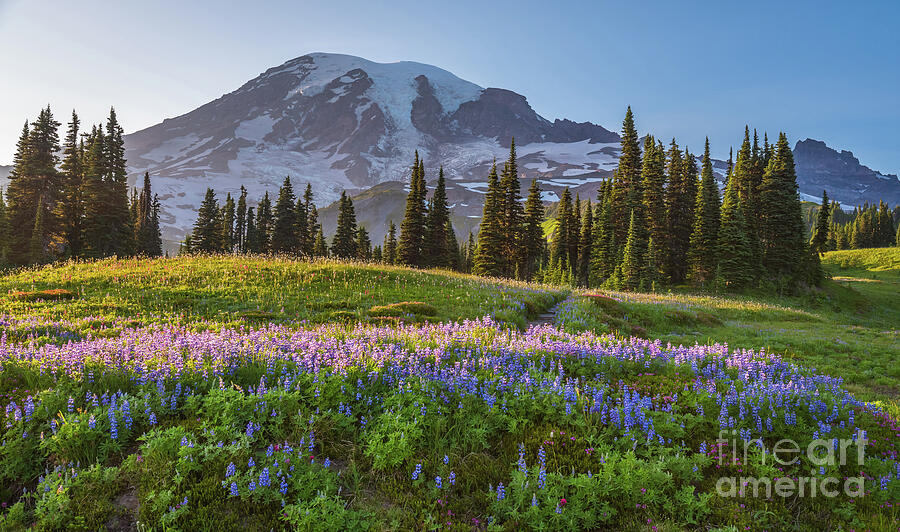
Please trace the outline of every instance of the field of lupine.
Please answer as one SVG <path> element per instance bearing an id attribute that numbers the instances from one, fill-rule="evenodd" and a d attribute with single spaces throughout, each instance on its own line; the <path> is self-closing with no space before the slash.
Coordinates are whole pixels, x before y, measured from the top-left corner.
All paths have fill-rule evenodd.
<path id="1" fill-rule="evenodd" d="M 650 339 L 630 315 L 611 318 L 610 310 L 623 303 L 607 296 L 571 296 L 560 315 L 563 326 L 526 327 L 527 320 L 570 294 L 552 287 L 489 281 L 459 275 L 326 262 L 310 264 L 272 259 L 187 258 L 71 264 L 0 277 L 0 407 L 0 530 L 274 530 L 491 529 L 783 530 L 788 529 L 897 530 L 900 525 L 900 411 L 889 402 L 862 402 L 840 380 L 771 352 L 722 343 L 674 345 Z M 808 496 L 755 495 L 740 481 L 732 497 L 717 489 L 719 478 L 862 479 L 862 493 Z M 780 439 L 794 440 L 802 447 L 823 439 L 816 456 L 799 455 L 795 464 L 778 465 L 770 454 Z M 816 459 L 846 442 L 853 442 L 846 464 Z M 719 320 L 692 310 L 694 320 Z"/>

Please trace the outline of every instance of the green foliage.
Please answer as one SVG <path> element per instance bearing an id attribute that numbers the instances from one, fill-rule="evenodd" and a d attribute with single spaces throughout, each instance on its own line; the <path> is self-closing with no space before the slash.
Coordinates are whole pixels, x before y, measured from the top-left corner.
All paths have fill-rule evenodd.
<path id="1" fill-rule="evenodd" d="M 426 207 L 426 190 L 424 170 L 424 162 L 420 161 L 418 151 L 416 151 L 410 179 L 410 190 L 407 197 L 405 215 L 400 227 L 400 236 L 397 252 L 397 263 L 411 266 L 422 266 L 422 251 L 425 235 Z"/>
<path id="2" fill-rule="evenodd" d="M 718 235 L 720 220 L 720 203 L 718 186 L 714 178 L 709 151 L 709 142 L 707 137 L 703 156 L 700 185 L 697 194 L 695 203 L 693 228 L 690 239 L 690 248 L 688 254 L 689 270 L 688 275 L 693 282 L 701 285 L 711 282 L 714 278 L 717 270 L 718 260 Z"/>
<path id="3" fill-rule="evenodd" d="M 339 202 L 339 208 L 336 232 L 334 236 L 331 248 L 331 254 L 337 258 L 353 258 L 357 257 L 359 249 L 359 243 L 357 239 L 358 231 L 355 212 L 352 201 L 343 190 Z"/>
<path id="4" fill-rule="evenodd" d="M 473 265 L 473 272 L 477 275 L 496 277 L 502 276 L 506 266 L 505 259 L 502 253 L 503 246 L 500 221 L 503 197 L 495 165 L 494 163 L 489 174 L 487 191 L 485 196 L 482 219 L 479 228 L 478 236 Z"/>

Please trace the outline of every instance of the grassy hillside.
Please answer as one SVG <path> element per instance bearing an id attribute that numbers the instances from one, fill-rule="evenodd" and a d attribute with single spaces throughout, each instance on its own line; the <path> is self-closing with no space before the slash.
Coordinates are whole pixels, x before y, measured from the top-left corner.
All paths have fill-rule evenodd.
<path id="1" fill-rule="evenodd" d="M 830 252 L 824 256 L 823 265 L 832 278 L 821 289 L 797 298 L 774 298 L 766 296 L 722 296 L 687 293 L 641 294 L 593 290 L 589 293 L 605 294 L 615 301 L 599 301 L 595 298 L 579 298 L 567 304 L 560 318 L 569 330 L 585 330 L 608 331 L 661 339 L 664 343 L 685 344 L 723 342 L 738 348 L 763 349 L 799 363 L 817 368 L 824 373 L 844 378 L 847 389 L 866 399 L 900 399 L 900 288 L 900 248 Z"/>
<path id="2" fill-rule="evenodd" d="M 186 258 L 66 264 L 0 276 L 0 409 L 0 530 L 597 530 L 732 530 L 897 529 L 900 524 L 900 428 L 898 407 L 859 399 L 893 397 L 897 384 L 896 271 L 879 267 L 881 259 L 855 258 L 840 275 L 831 257 L 825 262 L 838 280 L 804 299 L 727 298 L 680 294 L 611 294 L 567 299 L 558 318 L 567 332 L 548 325 L 521 331 L 528 318 L 570 294 L 567 290 L 432 271 L 331 262 L 308 263 L 264 258 Z M 723 495 L 719 480 L 746 476 L 757 478 L 858 478 L 864 493 L 842 491 L 837 497 Z M 752 445 L 743 458 L 740 438 L 757 439 L 770 453 L 777 441 L 788 438 L 804 449 L 816 440 L 851 442 L 859 429 L 866 431 L 865 462 L 825 462 L 805 453 L 793 464 L 778 466 Z M 658 336 L 688 346 L 680 347 L 641 338 Z M 765 346 L 767 352 L 739 350 Z"/>
<path id="3" fill-rule="evenodd" d="M 104 321 L 146 325 L 156 322 L 188 324 L 198 322 L 220 326 L 265 322 L 292 324 L 379 320 L 394 312 L 371 308 L 403 302 L 422 302 L 434 307 L 431 311 L 405 317 L 405 321 L 425 320 L 438 321 L 479 318 L 486 315 L 523 327 L 527 320 L 566 295 L 567 291 L 533 284 L 496 281 L 448 272 L 424 271 L 379 265 L 342 263 L 331 261 L 310 262 L 281 259 L 218 256 L 199 258 L 105 260 L 87 263 L 70 263 L 23 271 L 0 277 L 0 301 L 4 314 L 13 317 L 91 321 L 100 327 Z M 54 295 L 41 295 L 46 290 L 65 290 Z"/>

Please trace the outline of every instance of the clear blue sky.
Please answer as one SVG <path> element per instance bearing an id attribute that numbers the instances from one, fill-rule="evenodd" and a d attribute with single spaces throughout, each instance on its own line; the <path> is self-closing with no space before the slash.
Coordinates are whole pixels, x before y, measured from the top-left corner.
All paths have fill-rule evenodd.
<path id="1" fill-rule="evenodd" d="M 726 156 L 729 145 L 739 143 L 744 123 L 773 132 L 785 130 L 793 142 L 809 136 L 854 152 L 863 163 L 884 172 L 900 172 L 900 4 L 897 0 L 850 2 L 711 1 L 707 2 L 507 1 L 261 1 L 257 2 L 191 1 L 0 0 L 0 163 L 9 163 L 23 121 L 49 102 L 63 122 L 75 106 L 86 122 L 99 121 L 114 104 L 127 131 L 134 131 L 188 111 L 235 88 L 270 67 L 312 51 L 348 53 L 377 61 L 413 60 L 436 65 L 483 86 L 507 88 L 523 94 L 544 117 L 592 121 L 618 131 L 626 105 L 632 104 L 640 131 L 678 139 L 699 151 L 704 136 L 710 136 L 715 156 Z"/>

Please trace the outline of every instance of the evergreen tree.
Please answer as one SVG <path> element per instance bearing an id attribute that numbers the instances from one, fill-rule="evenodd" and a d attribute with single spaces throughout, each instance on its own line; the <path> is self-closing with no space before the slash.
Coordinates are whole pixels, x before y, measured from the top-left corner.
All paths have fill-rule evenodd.
<path id="1" fill-rule="evenodd" d="M 81 241 L 84 256 L 98 258 L 112 255 L 115 251 L 114 239 L 116 234 L 110 229 L 111 223 L 110 212 L 106 209 L 109 190 L 104 179 L 104 173 L 107 166 L 104 145 L 105 135 L 101 126 L 94 126 L 87 139 L 84 160 L 84 171 L 81 194 L 84 207 L 84 218 L 82 222 L 82 230 Z"/>
<path id="2" fill-rule="evenodd" d="M 622 288 L 632 291 L 641 288 L 645 280 L 646 245 L 641 234 L 639 218 L 639 214 L 632 212 L 630 216 L 629 228 L 621 264 Z"/>
<path id="3" fill-rule="evenodd" d="M 827 249 L 827 245 L 829 238 L 828 232 L 830 225 L 829 221 L 830 217 L 830 205 L 827 194 L 827 191 L 823 191 L 822 202 L 817 215 L 816 223 L 810 243 L 811 249 L 817 253 L 824 253 Z"/>
<path id="4" fill-rule="evenodd" d="M 738 290 L 745 287 L 751 283 L 754 277 L 754 272 L 751 263 L 751 249 L 747 234 L 747 224 L 744 216 L 739 193 L 740 184 L 733 174 L 727 185 L 723 203 L 721 209 L 721 220 L 718 232 L 718 264 L 716 283 L 729 290 Z"/>
<path id="5" fill-rule="evenodd" d="M 54 207 L 61 194 L 61 184 L 58 169 L 58 153 L 60 149 L 58 131 L 60 123 L 55 120 L 49 106 L 42 110 L 29 129 L 26 124 L 18 143 L 7 193 L 9 227 L 16 229 L 11 234 L 10 258 L 14 264 L 24 264 L 32 261 L 32 243 L 40 242 L 45 252 L 58 225 Z M 34 227 L 39 227 L 41 234 L 33 237 Z M 36 224 L 39 208 L 41 223 Z"/>
<path id="6" fill-rule="evenodd" d="M 477 246 L 475 238 L 471 231 L 469 234 L 468 239 L 466 245 L 466 255 L 464 267 L 464 271 L 467 273 L 473 272 Z"/>
<path id="7" fill-rule="evenodd" d="M 208 188 L 198 211 L 198 216 L 191 234 L 191 251 L 199 253 L 216 253 L 222 250 L 222 230 L 221 211 L 213 189 Z"/>
<path id="8" fill-rule="evenodd" d="M 11 234 L 3 190 L 0 188 L 0 268 L 2 268 L 9 264 L 10 242 Z"/>
<path id="9" fill-rule="evenodd" d="M 423 265 L 422 251 L 425 233 L 425 222 L 426 218 L 425 207 L 426 193 L 424 171 L 424 164 L 419 159 L 418 152 L 416 151 L 410 179 L 410 189 L 407 199 L 404 218 L 401 224 L 401 233 L 398 245 L 398 263 L 410 266 L 419 267 Z"/>
<path id="10" fill-rule="evenodd" d="M 255 215 L 253 207 L 248 207 L 246 217 L 246 230 L 244 248 L 244 253 L 253 254 L 260 252 L 260 241 L 259 234 L 256 227 Z"/>
<path id="11" fill-rule="evenodd" d="M 806 264 L 806 243 L 803 236 L 804 232 L 793 155 L 785 134 L 781 133 L 765 171 L 760 191 L 761 204 L 765 206 L 760 213 L 760 237 L 763 264 L 767 276 L 789 283 L 804 278 Z"/>
<path id="12" fill-rule="evenodd" d="M 246 240 L 247 236 L 247 189 L 242 185 L 240 189 L 240 195 L 237 204 L 235 220 L 235 243 L 238 253 L 247 253 L 247 244 Z"/>
<path id="13" fill-rule="evenodd" d="M 572 234 L 571 226 L 574 225 L 574 217 L 572 211 L 572 203 L 571 194 L 567 186 L 563 191 L 559 204 L 557 216 L 557 223 L 553 235 L 553 239 L 551 244 L 550 265 L 551 269 L 559 276 L 555 281 L 562 281 L 562 278 L 569 279 L 571 276 L 572 263 L 570 261 L 570 251 L 571 247 L 570 238 Z"/>
<path id="14" fill-rule="evenodd" d="M 332 255 L 337 258 L 351 258 L 356 257 L 358 252 L 357 231 L 357 225 L 352 200 L 347 196 L 346 191 L 342 191 L 339 203 L 339 207 L 336 232 L 332 242 L 331 251 Z"/>
<path id="15" fill-rule="evenodd" d="M 689 276 L 695 283 L 706 284 L 714 279 L 718 263 L 717 251 L 718 247 L 718 232 L 720 220 L 720 204 L 718 186 L 714 177 L 709 151 L 709 143 L 707 138 L 702 161 L 701 182 L 696 197 L 694 221 L 690 242 L 689 257 Z"/>
<path id="16" fill-rule="evenodd" d="M 161 235 L 159 225 L 159 206 L 158 197 L 152 193 L 150 174 L 145 172 L 143 187 L 135 204 L 134 224 L 135 228 L 135 254 L 153 257 L 162 255 Z"/>
<path id="17" fill-rule="evenodd" d="M 760 159 L 756 137 L 754 132 L 754 143 L 751 147 L 749 132 L 749 127 L 745 125 L 745 135 L 734 166 L 731 179 L 736 181 L 735 185 L 739 203 L 746 222 L 746 237 L 750 252 L 749 269 L 754 278 L 759 275 L 760 255 L 758 218 L 756 214 L 759 210 L 758 203 L 759 186 L 762 173 L 759 169 L 760 165 Z"/>
<path id="18" fill-rule="evenodd" d="M 370 239 L 367 231 L 364 226 L 359 225 L 356 238 L 357 248 L 357 258 L 364 261 L 368 261 L 373 259 L 373 253 Z"/>
<path id="19" fill-rule="evenodd" d="M 505 270 L 506 261 L 502 255 L 503 245 L 501 241 L 501 225 L 499 219 L 501 213 L 503 193 L 499 185 L 496 164 L 493 164 L 488 177 L 488 186 L 484 202 L 482 219 L 480 224 L 473 266 L 473 274 L 485 276 L 502 276 Z"/>
<path id="20" fill-rule="evenodd" d="M 682 152 L 673 138 L 667 156 L 667 163 L 668 185 L 665 196 L 667 233 L 665 242 L 667 243 L 664 264 L 665 275 L 673 283 L 678 284 L 684 282 L 687 276 L 687 256 L 693 224 L 693 212 L 695 197 L 691 192 L 691 166 L 692 156 L 686 151 L 683 159 Z"/>
<path id="21" fill-rule="evenodd" d="M 601 185 L 598 195 L 598 201 L 594 217 L 594 233 L 592 237 L 592 243 L 591 266 L 589 276 L 589 286 L 600 286 L 610 278 L 616 266 L 616 247 L 614 239 L 614 229 L 612 219 L 612 184 L 609 180 Z"/>
<path id="22" fill-rule="evenodd" d="M 647 274 L 652 277 L 651 282 L 659 282 L 664 276 L 662 261 L 665 254 L 664 248 L 669 229 L 667 225 L 665 194 L 665 150 L 661 143 L 657 145 L 654 138 L 648 135 L 645 139 L 642 169 L 642 178 L 643 204 L 648 240 L 648 256 L 652 256 L 654 262 L 652 271 L 648 270 Z"/>
<path id="23" fill-rule="evenodd" d="M 295 209 L 296 230 L 297 240 L 296 253 L 304 256 L 308 256 L 310 236 L 308 227 L 309 215 L 306 207 L 306 203 L 303 197 L 298 197 L 296 202 Z"/>
<path id="24" fill-rule="evenodd" d="M 614 230 L 614 241 L 618 243 L 625 243 L 629 226 L 630 215 L 633 210 L 641 221 L 643 213 L 641 206 L 642 199 L 641 184 L 641 151 L 630 105 L 623 121 L 619 162 L 613 178 L 611 219 Z"/>
<path id="25" fill-rule="evenodd" d="M 235 232 L 234 228 L 235 214 L 235 204 L 233 199 L 228 192 L 220 217 L 222 222 L 221 233 L 221 251 L 229 254 L 235 252 Z"/>
<path id="26" fill-rule="evenodd" d="M 319 234 L 323 234 L 322 227 L 318 220 L 318 213 L 317 208 L 314 204 L 310 204 L 308 212 L 309 212 L 309 218 L 308 227 L 310 234 L 315 236 L 312 239 L 311 254 L 315 257 L 327 257 L 327 246 L 324 242 L 324 235 L 322 241 L 322 246 L 318 246 Z"/>
<path id="27" fill-rule="evenodd" d="M 541 196 L 541 191 L 535 178 L 533 179 L 530 186 L 524 209 L 524 221 L 522 235 L 522 250 L 520 254 L 522 258 L 522 266 L 520 270 L 524 279 L 531 280 L 539 269 L 544 250 L 545 240 L 543 232 L 544 208 Z"/>
<path id="28" fill-rule="evenodd" d="M 389 223 L 388 233 L 385 238 L 384 249 L 383 256 L 384 254 L 384 261 L 388 264 L 396 264 L 397 258 L 397 250 L 396 227 L 392 219 Z"/>
<path id="29" fill-rule="evenodd" d="M 577 278 L 579 255 L 579 248 L 581 233 L 581 212 L 582 208 L 581 204 L 580 195 L 576 193 L 575 201 L 572 206 L 568 227 L 568 234 L 566 238 L 568 245 L 568 262 L 571 267 L 573 279 L 573 283 L 577 282 Z"/>
<path id="30" fill-rule="evenodd" d="M 307 214 L 307 220 L 305 229 L 305 233 L 301 233 L 301 252 L 307 256 L 313 256 L 313 250 L 316 238 L 316 234 L 319 228 L 317 217 L 317 212 L 315 204 L 313 202 L 313 194 L 311 184 L 307 182 L 307 186 L 303 195 L 304 209 Z"/>
<path id="31" fill-rule="evenodd" d="M 504 166 L 500 176 L 499 187 L 501 191 L 500 200 L 499 232 L 500 232 L 503 256 L 508 258 L 505 262 L 502 274 L 507 277 L 521 277 L 521 274 L 517 275 L 517 271 L 522 265 L 522 253 L 520 248 L 522 239 L 524 214 L 521 200 L 521 187 L 518 175 L 515 139 L 511 138 L 509 157 Z"/>
<path id="32" fill-rule="evenodd" d="M 83 145 L 80 141 L 80 121 L 74 109 L 63 144 L 63 158 L 61 167 L 63 180 L 61 200 L 58 204 L 58 211 L 57 215 L 61 220 L 63 241 L 69 255 L 75 257 L 80 256 L 82 252 L 81 240 L 83 209 L 81 194 L 83 173 Z"/>
<path id="33" fill-rule="evenodd" d="M 581 232 L 579 240 L 579 245 L 577 271 L 576 281 L 579 286 L 588 287 L 591 260 L 593 228 L 593 208 L 589 199 L 584 207 L 584 213 L 581 220 Z"/>
<path id="34" fill-rule="evenodd" d="M 326 245 L 323 231 L 321 225 L 317 225 L 317 232 L 313 247 L 313 257 L 328 257 L 328 250 Z"/>
<path id="35" fill-rule="evenodd" d="M 161 205 L 158 194 L 154 194 L 151 212 L 150 225 L 148 233 L 148 242 L 147 255 L 157 257 L 162 256 L 163 252 L 160 225 L 159 221 L 160 217 Z"/>
<path id="36" fill-rule="evenodd" d="M 377 263 L 384 262 L 384 256 L 382 246 L 377 245 L 373 247 L 372 254 L 372 260 Z"/>
<path id="37" fill-rule="evenodd" d="M 450 268 L 454 261 L 453 256 L 456 251 L 455 241 L 451 243 L 452 233 L 447 231 L 450 220 L 450 213 L 446 193 L 446 185 L 442 166 L 439 171 L 439 176 L 427 216 L 423 247 L 424 251 L 422 261 L 424 265 L 441 268 Z"/>
<path id="38" fill-rule="evenodd" d="M 35 221 L 29 245 L 30 262 L 39 264 L 45 262 L 46 258 L 46 244 L 44 238 L 44 211 L 42 198 L 39 198 L 35 216 Z"/>
<path id="39" fill-rule="evenodd" d="M 106 166 L 104 174 L 104 186 L 103 201 L 106 212 L 106 226 L 105 230 L 109 232 L 109 240 L 110 248 L 106 253 L 110 255 L 128 256 L 134 253 L 134 228 L 131 223 L 128 205 L 127 176 L 127 163 L 125 158 L 124 133 L 123 128 L 119 125 L 114 108 L 111 108 L 107 122 L 106 135 L 104 142 L 104 150 Z"/>
<path id="40" fill-rule="evenodd" d="M 271 242 L 272 252 L 289 254 L 295 253 L 300 249 L 297 234 L 297 222 L 296 199 L 290 179 L 286 177 L 280 189 L 275 206 Z"/>
<path id="41" fill-rule="evenodd" d="M 272 252 L 271 244 L 274 222 L 270 198 L 267 190 L 257 207 L 256 222 L 257 253 L 267 254 Z"/>

